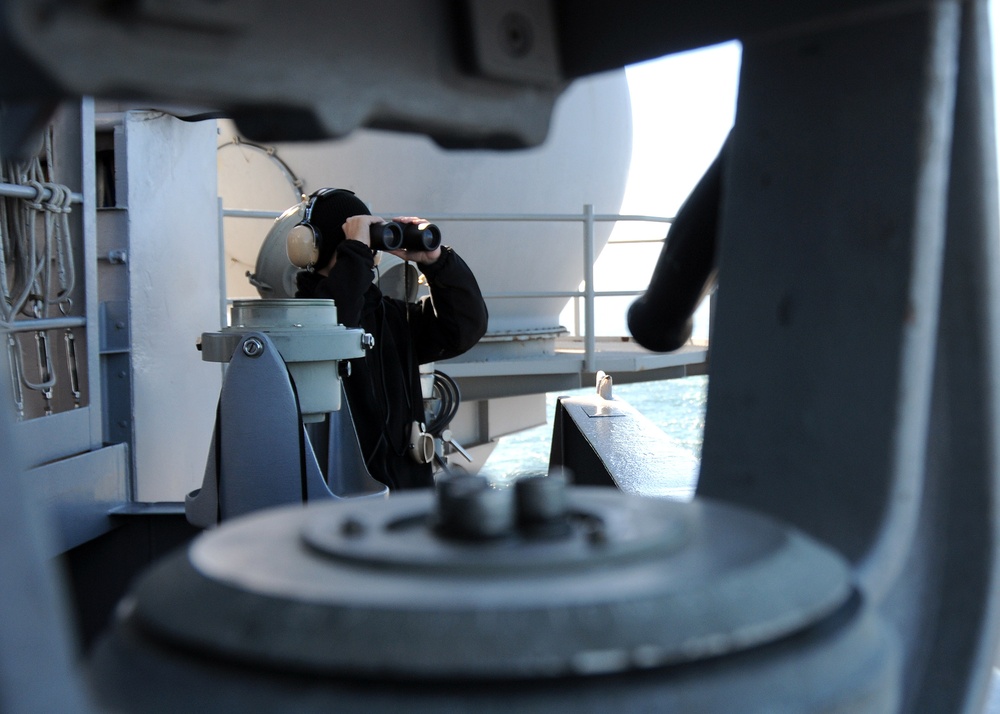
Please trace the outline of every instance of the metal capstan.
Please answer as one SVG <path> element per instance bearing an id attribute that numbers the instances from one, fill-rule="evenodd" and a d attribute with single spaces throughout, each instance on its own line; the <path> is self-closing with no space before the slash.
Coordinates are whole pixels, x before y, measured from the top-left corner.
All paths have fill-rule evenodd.
<path id="1" fill-rule="evenodd" d="M 145 575 L 125 603 L 116 627 L 96 651 L 92 671 L 100 699 L 120 711 L 149 711 L 167 705 L 198 709 L 214 704 L 231 708 L 250 695 L 263 710 L 315 711 L 327 706 L 380 711 L 424 711 L 473 706 L 489 711 L 548 711 L 557 696 L 560 710 L 601 711 L 616 700 L 629 711 L 675 706 L 688 711 L 728 711 L 735 700 L 754 710 L 883 712 L 894 701 L 897 649 L 854 588 L 846 562 L 833 551 L 797 531 L 746 510 L 716 502 L 687 503 L 630 496 L 609 488 L 568 486 L 562 473 L 522 478 L 508 488 L 493 488 L 484 477 L 464 475 L 439 481 L 435 493 L 400 493 L 387 500 L 342 501 L 268 511 L 224 523 Z M 792 673 L 815 667 L 826 670 L 827 685 L 817 688 L 782 688 Z M 169 677 L 146 676 L 141 690 L 126 686 L 138 670 L 170 673 Z"/>

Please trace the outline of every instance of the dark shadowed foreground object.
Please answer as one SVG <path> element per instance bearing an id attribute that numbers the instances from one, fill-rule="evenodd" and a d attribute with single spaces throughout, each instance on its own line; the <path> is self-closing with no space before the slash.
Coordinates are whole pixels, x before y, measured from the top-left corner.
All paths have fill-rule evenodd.
<path id="1" fill-rule="evenodd" d="M 771 707 L 798 712 L 885 712 L 893 706 L 898 653 L 852 585 L 849 568 L 839 555 L 802 534 L 746 510 L 715 502 L 682 503 L 629 496 L 610 488 L 567 487 L 562 475 L 528 477 L 505 489 L 491 488 L 483 477 L 462 476 L 440 482 L 436 493 L 395 495 L 386 502 L 360 501 L 281 509 L 236 520 L 198 538 L 190 548 L 149 571 L 128 599 L 113 633 L 98 648 L 92 668 L 100 699 L 115 710 L 139 712 L 249 707 L 260 710 L 442 711 L 473 707 L 486 711 L 547 711 L 555 701 L 576 711 L 602 712 L 615 705 L 629 711 L 677 707 L 685 710 L 722 711 L 738 700 L 755 712 Z M 794 672 L 825 672 L 823 687 L 789 687 Z"/>

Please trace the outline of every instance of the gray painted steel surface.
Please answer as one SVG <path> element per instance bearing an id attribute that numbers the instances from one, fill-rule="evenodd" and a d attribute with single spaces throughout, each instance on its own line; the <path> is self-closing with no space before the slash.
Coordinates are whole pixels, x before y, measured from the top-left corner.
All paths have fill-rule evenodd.
<path id="1" fill-rule="evenodd" d="M 310 32 L 328 33 L 329 4 L 314 2 L 292 16 L 273 2 L 138 4 L 126 18 L 101 6 L 47 5 L 31 0 L 6 0 L 0 41 L 7 71 L 0 94 L 18 100 L 4 107 L 3 150 L 23 149 L 27 125 L 43 122 L 51 99 L 139 86 L 144 95 L 194 101 L 219 97 L 247 108 L 243 126 L 288 137 L 344 133 L 365 124 L 423 132 L 445 143 L 509 145 L 540 142 L 557 93 L 566 79 L 666 52 L 737 37 L 744 49 L 738 112 L 723 182 L 718 296 L 702 473 L 698 496 L 733 501 L 806 533 L 842 554 L 853 569 L 859 596 L 824 626 L 663 682 L 643 673 L 501 695 L 497 689 L 457 688 L 457 702 L 423 685 L 368 686 L 326 682 L 341 705 L 398 706 L 397 694 L 423 710 L 527 704 L 536 693 L 546 709 L 611 708 L 629 694 L 646 707 L 723 708 L 758 696 L 775 708 L 793 709 L 805 681 L 818 709 L 858 691 L 850 707 L 909 712 L 977 712 L 984 701 L 998 638 L 997 457 L 997 223 L 995 151 L 985 2 L 756 1 L 749 3 L 625 3 L 612 12 L 595 2 L 550 3 L 551 20 L 539 24 L 541 58 L 558 56 L 558 71 L 496 66 L 497 55 L 525 33 L 478 33 L 493 14 L 471 13 L 459 24 L 440 3 L 379 3 L 349 8 L 335 26 L 346 28 L 399 23 L 423 30 L 403 61 L 359 32 L 343 32 L 332 54 L 313 53 Z M 14 617 L 3 619 L 3 642 L 28 640 L 28 648 L 2 649 L 4 695 L 22 696 L 23 661 L 51 675 L 36 696 L 76 697 L 65 662 L 65 636 L 50 587 L 3 591 Z M 127 627 L 105 661 L 108 702 L 150 694 L 149 709 L 174 710 L 175 682 L 206 683 L 194 663 L 170 651 L 151 654 Z M 225 666 L 208 673 L 215 687 L 201 689 L 215 709 L 320 703 L 319 683 L 283 674 L 257 679 Z M 132 228 L 148 269 L 161 268 L 165 199 L 161 185 L 132 183 Z M 10 432 L 37 435 L 36 425 L 6 430 L 3 439 L 53 448 L 58 459 L 97 447 L 101 416 L 96 409 L 68 418 L 75 426 L 64 440 L 19 439 Z M 163 135 L 183 133 L 179 122 L 146 113 L 124 129 L 154 154 Z M 0 548 L 8 573 L 39 583 L 37 549 L 6 538 Z M 170 333 L 132 330 L 134 371 L 148 370 L 145 347 L 172 348 Z M 175 276 L 153 270 L 151 286 L 132 284 L 130 298 L 156 316 L 156 285 Z M 276 85 L 268 48 L 307 73 L 288 73 L 306 85 Z M 499 45 L 451 53 L 454 26 Z M 137 465 L 162 456 L 176 445 L 136 440 Z M 7 525 L 22 535 L 33 527 L 13 492 Z M 158 416 L 153 389 L 134 393 L 143 418 Z M 348 65 L 353 72 L 328 92 L 312 92 Z M 17 614 L 40 611 L 44 622 L 26 633 Z M 181 185 L 203 210 L 206 185 Z M 97 360 L 96 329 L 88 333 L 90 366 Z M 264 101 L 276 111 L 254 114 L 252 105 Z M 35 703 L 19 698 L 10 707 L 30 709 Z M 159 483 L 136 491 L 155 498 Z M 302 111 L 301 97 L 318 98 Z M 831 662 L 853 662 L 849 672 Z"/>

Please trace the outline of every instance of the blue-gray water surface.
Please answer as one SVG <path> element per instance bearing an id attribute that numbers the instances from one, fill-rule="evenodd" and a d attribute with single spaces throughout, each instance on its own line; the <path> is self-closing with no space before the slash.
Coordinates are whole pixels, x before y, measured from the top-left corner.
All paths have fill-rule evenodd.
<path id="1" fill-rule="evenodd" d="M 613 398 L 624 400 L 659 427 L 676 444 L 676 468 L 681 471 L 697 471 L 700 462 L 708 376 L 694 376 L 678 379 L 620 385 L 613 385 Z M 555 405 L 558 396 L 593 393 L 594 388 L 547 394 L 547 424 L 503 437 L 483 468 L 483 473 L 492 479 L 502 481 L 520 473 L 538 473 L 547 470 Z"/>

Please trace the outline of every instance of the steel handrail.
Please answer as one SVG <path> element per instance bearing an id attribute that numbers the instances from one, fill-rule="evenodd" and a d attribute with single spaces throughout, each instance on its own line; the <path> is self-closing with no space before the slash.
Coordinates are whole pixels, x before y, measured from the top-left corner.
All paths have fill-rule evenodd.
<path id="1" fill-rule="evenodd" d="M 7 197 L 31 200 L 46 201 L 51 200 L 53 193 L 50 188 L 43 185 L 41 191 L 41 195 L 31 186 L 18 184 L 0 183 L 0 197 Z M 72 202 L 78 204 L 83 202 L 83 194 L 71 191 L 69 195 Z"/>
<path id="2" fill-rule="evenodd" d="M 582 290 L 572 291 L 505 292 L 484 294 L 485 299 L 508 299 L 515 298 L 536 299 L 558 297 L 584 299 L 584 360 L 586 371 L 595 371 L 596 350 L 595 302 L 598 297 L 631 297 L 643 294 L 644 290 L 624 291 L 598 291 L 594 289 L 594 265 L 596 260 L 595 251 L 594 225 L 599 222 L 638 222 L 671 224 L 675 219 L 670 217 L 636 214 L 599 214 L 594 212 L 592 204 L 584 204 L 582 213 L 549 214 L 515 213 L 496 214 L 478 213 L 416 213 L 426 220 L 438 222 L 579 222 L 583 224 L 584 277 Z M 222 217 L 241 218 L 278 218 L 283 212 L 223 208 Z M 605 245 L 618 245 L 644 243 L 662 243 L 665 238 L 645 240 L 609 240 Z M 411 212 L 400 212 L 378 211 L 383 215 L 415 215 Z"/>

